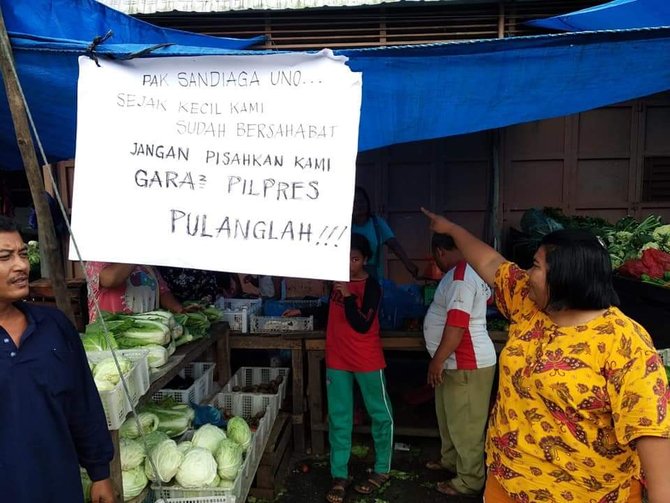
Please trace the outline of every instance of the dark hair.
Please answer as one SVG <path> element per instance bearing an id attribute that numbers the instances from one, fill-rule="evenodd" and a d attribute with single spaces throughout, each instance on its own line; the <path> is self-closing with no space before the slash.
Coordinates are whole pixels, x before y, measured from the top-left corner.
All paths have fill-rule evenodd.
<path id="1" fill-rule="evenodd" d="M 607 250 L 600 240 L 589 231 L 565 229 L 550 233 L 543 238 L 540 245 L 545 248 L 547 267 L 547 284 L 549 291 L 548 306 L 554 309 L 569 309 L 590 310 L 605 309 L 619 304 L 619 298 L 613 286 L 611 261 Z"/>
<path id="2" fill-rule="evenodd" d="M 18 232 L 18 227 L 14 221 L 14 220 L 4 216 L 0 216 L 0 232 Z"/>
<path id="3" fill-rule="evenodd" d="M 351 250 L 356 250 L 360 252 L 368 260 L 372 255 L 371 248 L 368 239 L 364 235 L 357 233 L 352 233 L 351 238 Z"/>
<path id="4" fill-rule="evenodd" d="M 371 202 L 368 194 L 366 190 L 361 186 L 356 186 L 355 189 L 355 194 L 358 193 L 362 196 L 366 203 L 367 207 L 367 216 L 368 218 L 372 217 L 373 213 L 372 212 Z"/>
<path id="5" fill-rule="evenodd" d="M 446 234 L 434 233 L 431 240 L 431 247 L 434 252 L 437 248 L 445 250 L 450 251 L 456 248 L 455 242 L 451 236 Z"/>

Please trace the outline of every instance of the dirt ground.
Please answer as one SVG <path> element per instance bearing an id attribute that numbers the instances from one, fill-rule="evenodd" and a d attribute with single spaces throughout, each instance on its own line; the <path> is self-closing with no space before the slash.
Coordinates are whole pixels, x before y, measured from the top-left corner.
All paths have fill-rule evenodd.
<path id="1" fill-rule="evenodd" d="M 409 451 L 394 451 L 392 481 L 375 494 L 368 496 L 360 495 L 350 488 L 345 503 L 436 503 L 440 502 L 461 503 L 482 503 L 482 498 L 464 497 L 449 497 L 436 491 L 435 486 L 438 481 L 448 479 L 450 475 L 448 472 L 436 472 L 428 470 L 424 467 L 426 461 L 437 458 L 439 450 L 439 440 L 431 438 L 396 438 L 396 442 L 402 442 L 411 446 Z M 327 456 L 302 456 L 293 459 L 283 487 L 273 503 L 319 503 L 325 501 L 325 495 L 329 488 L 331 480 Z M 364 436 L 354 438 L 354 452 L 359 456 L 352 456 L 351 465 L 351 473 L 358 482 L 366 479 L 366 470 L 372 466 L 374 453 L 371 447 L 371 438 Z M 249 498 L 248 503 L 263 503 L 263 500 Z"/>

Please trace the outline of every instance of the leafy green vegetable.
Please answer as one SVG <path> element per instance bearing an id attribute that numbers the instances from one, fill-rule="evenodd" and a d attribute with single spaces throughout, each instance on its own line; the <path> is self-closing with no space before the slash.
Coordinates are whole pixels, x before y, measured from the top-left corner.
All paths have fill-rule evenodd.
<path id="1" fill-rule="evenodd" d="M 226 435 L 224 431 L 214 425 L 206 424 L 197 430 L 193 437 L 192 442 L 194 447 L 199 447 L 207 449 L 212 453 L 216 453 L 219 445 L 222 440 L 226 439 Z"/>
<path id="2" fill-rule="evenodd" d="M 368 446 L 360 445 L 357 444 L 352 446 L 351 451 L 352 455 L 358 458 L 364 458 L 366 457 L 368 453 L 370 448 Z"/>
<path id="3" fill-rule="evenodd" d="M 120 458 L 122 470 L 126 471 L 137 467 L 142 464 L 145 458 L 145 453 L 143 445 L 139 442 L 135 440 L 126 438 L 120 438 L 119 442 Z"/>
<path id="4" fill-rule="evenodd" d="M 229 419 L 227 425 L 227 436 L 232 440 L 242 447 L 245 452 L 251 443 L 252 433 L 248 424 L 242 417 L 236 416 Z"/>
<path id="5" fill-rule="evenodd" d="M 141 466 L 138 467 L 127 471 L 122 471 L 122 479 L 124 499 L 127 501 L 138 496 L 149 483 Z"/>
<path id="6" fill-rule="evenodd" d="M 224 480 L 235 480 L 243 461 L 243 448 L 237 443 L 230 439 L 225 439 L 220 442 L 218 450 L 216 452 L 215 457 L 217 464 L 219 477 Z"/>
<path id="7" fill-rule="evenodd" d="M 110 333 L 108 338 L 103 332 L 94 332 L 87 332 L 81 337 L 84 348 L 86 352 L 92 352 L 107 351 L 111 349 L 117 349 L 118 345 L 112 333 Z"/>
<path id="8" fill-rule="evenodd" d="M 39 264 L 41 259 L 40 257 L 39 242 L 31 239 L 27 244 L 27 253 L 30 266 L 33 266 Z"/>
<path id="9" fill-rule="evenodd" d="M 156 481 L 159 479 L 163 482 L 170 482 L 175 476 L 185 456 L 180 449 L 178 449 L 176 442 L 168 439 L 163 441 L 157 445 L 150 451 L 149 456 L 155 465 L 158 476 L 154 473 L 152 466 L 148 459 L 145 465 L 145 474 L 149 480 Z"/>
<path id="10" fill-rule="evenodd" d="M 155 414 L 144 412 L 140 412 L 137 417 L 143 434 L 149 434 L 157 429 L 159 422 L 158 418 Z M 123 438 L 137 439 L 140 435 L 135 417 L 132 416 L 127 418 L 121 426 L 119 432 L 120 436 Z"/>
<path id="11" fill-rule="evenodd" d="M 217 475 L 217 464 L 213 455 L 208 449 L 196 447 L 194 447 L 186 453 L 176 475 L 176 479 L 179 485 L 185 488 L 197 488 L 208 487 L 213 481 Z"/>
<path id="12" fill-rule="evenodd" d="M 113 357 L 108 357 L 97 363 L 94 368 L 93 372 L 93 376 L 96 381 L 107 381 L 114 385 L 116 385 L 120 380 L 120 376 L 116 364 Z M 132 362 L 128 359 L 121 356 L 117 357 L 118 363 L 122 373 L 125 375 L 132 369 Z"/>

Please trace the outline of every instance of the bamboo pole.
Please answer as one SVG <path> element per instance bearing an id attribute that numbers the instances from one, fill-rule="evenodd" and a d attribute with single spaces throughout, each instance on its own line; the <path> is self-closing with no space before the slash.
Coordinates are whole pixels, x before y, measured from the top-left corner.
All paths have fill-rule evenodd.
<path id="1" fill-rule="evenodd" d="M 31 134 L 25 105 L 22 98 L 10 43 L 1 9 L 0 7 L 0 67 L 18 144 L 25 169 L 37 217 L 40 246 L 44 251 L 50 273 L 51 284 L 58 308 L 74 323 L 74 316 L 68 296 L 64 275 L 64 269 L 59 244 L 56 238 L 53 220 L 45 196 L 45 189 Z"/>

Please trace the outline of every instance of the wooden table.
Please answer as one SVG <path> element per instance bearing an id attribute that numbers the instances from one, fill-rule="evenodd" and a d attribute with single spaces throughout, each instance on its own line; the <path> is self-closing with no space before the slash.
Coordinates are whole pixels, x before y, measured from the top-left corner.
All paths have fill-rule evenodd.
<path id="1" fill-rule="evenodd" d="M 328 430 L 328 424 L 325 418 L 325 404 L 322 392 L 323 373 L 321 363 L 325 357 L 325 331 L 316 331 L 302 334 L 307 355 L 308 381 L 307 399 L 310 415 L 310 428 L 312 448 L 312 453 L 319 454 L 325 452 L 325 434 Z M 386 331 L 381 333 L 383 350 L 406 351 L 418 351 L 425 352 L 428 359 L 422 331 Z M 398 435 L 439 437 L 438 428 L 424 428 L 396 426 L 393 431 Z M 493 332 L 489 332 L 498 354 L 504 345 L 507 338 L 507 332 Z M 364 427 L 355 427 L 353 431 L 367 433 L 371 430 L 366 426 Z"/>
<path id="2" fill-rule="evenodd" d="M 263 349 L 267 350 L 276 349 L 290 350 L 292 357 L 291 371 L 292 389 L 292 404 L 291 406 L 294 444 L 295 452 L 305 452 L 305 432 L 304 417 L 305 413 L 304 396 L 304 377 L 303 354 L 304 350 L 303 341 L 304 333 L 297 333 L 242 334 L 230 331 L 228 349 Z"/>
<path id="3" fill-rule="evenodd" d="M 154 393 L 160 390 L 189 364 L 200 358 L 208 351 L 213 349 L 217 372 L 217 380 L 220 385 L 227 383 L 230 378 L 229 350 L 228 345 L 228 323 L 217 323 L 212 326 L 209 337 L 183 345 L 177 349 L 171 358 L 179 359 L 178 363 L 170 368 L 167 372 L 160 374 L 152 382 L 148 391 L 140 399 L 140 404 L 150 400 Z M 110 431 L 113 441 L 115 454 L 110 466 L 111 472 L 111 479 L 117 494 L 118 501 L 123 501 L 123 492 L 119 446 L 119 430 Z M 141 503 L 148 492 L 146 489 L 140 496 L 129 501 L 133 503 Z"/>

